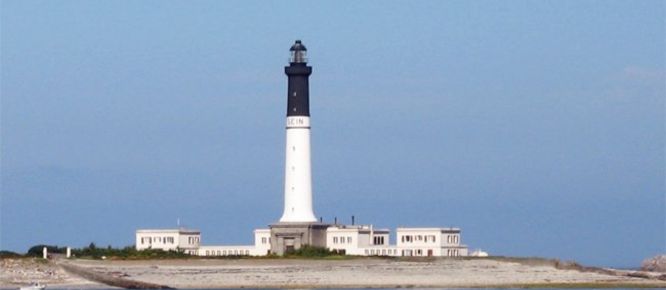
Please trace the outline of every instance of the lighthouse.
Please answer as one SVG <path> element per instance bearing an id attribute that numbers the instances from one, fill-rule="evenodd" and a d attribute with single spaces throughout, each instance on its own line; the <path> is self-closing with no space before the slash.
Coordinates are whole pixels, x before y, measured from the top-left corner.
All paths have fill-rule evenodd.
<path id="1" fill-rule="evenodd" d="M 317 222 L 313 209 L 313 199 L 311 165 L 309 93 L 309 77 L 313 70 L 307 63 L 307 50 L 305 46 L 299 39 L 290 48 L 289 64 L 283 69 L 288 79 L 287 88 L 286 138 L 285 157 L 284 204 L 283 214 L 278 222 L 270 225 L 271 239 L 271 253 L 281 255 L 298 249 L 305 245 L 325 247 L 326 243 L 326 230 L 330 225 Z"/>
<path id="2" fill-rule="evenodd" d="M 279 222 L 316 222 L 316 218 L 313 212 L 312 198 L 310 132 L 309 93 L 309 77 L 313 69 L 307 65 L 306 48 L 299 39 L 290 48 L 291 55 L 289 65 L 285 67 L 285 72 L 288 77 L 286 125 L 286 140 L 284 198 L 284 212 Z"/>
<path id="3" fill-rule="evenodd" d="M 351 216 L 351 225 L 339 224 L 336 217 L 331 225 L 317 220 L 314 214 L 311 164 L 309 90 L 309 77 L 313 70 L 307 63 L 306 47 L 299 39 L 290 48 L 290 56 L 288 66 L 284 67 L 284 72 L 287 76 L 287 99 L 284 186 L 283 191 L 278 188 L 267 194 L 284 194 L 284 207 L 280 219 L 268 225 L 269 229 L 255 229 L 254 245 L 232 246 L 217 245 L 205 246 L 199 244 L 200 234 L 199 230 L 171 229 L 149 229 L 136 231 L 136 249 L 157 249 L 170 250 L 176 248 L 185 249 L 185 254 L 205 256 L 246 256 L 283 255 L 296 252 L 306 246 L 327 249 L 343 255 L 374 256 L 448 256 L 452 257 L 468 255 L 468 247 L 460 242 L 461 232 L 460 228 L 397 228 L 397 245 L 389 245 L 389 229 L 376 229 L 373 225 L 355 225 L 355 216 Z M 170 235 L 175 237 L 176 244 L 166 242 Z M 426 244 L 412 243 L 421 240 L 424 236 Z M 167 235 L 161 241 L 159 237 Z M 276 74 L 281 72 L 276 68 Z M 276 107 L 276 111 L 283 109 Z"/>

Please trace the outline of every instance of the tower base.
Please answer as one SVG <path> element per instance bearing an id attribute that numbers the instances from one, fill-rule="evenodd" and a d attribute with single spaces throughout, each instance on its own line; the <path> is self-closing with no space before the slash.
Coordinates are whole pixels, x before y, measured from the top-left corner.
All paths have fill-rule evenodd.
<path id="1" fill-rule="evenodd" d="M 271 233 L 271 237 L 270 241 L 272 254 L 283 255 L 299 249 L 303 246 L 306 245 L 318 247 L 326 247 L 326 230 L 331 225 L 320 223 L 296 222 L 280 222 L 269 226 Z"/>

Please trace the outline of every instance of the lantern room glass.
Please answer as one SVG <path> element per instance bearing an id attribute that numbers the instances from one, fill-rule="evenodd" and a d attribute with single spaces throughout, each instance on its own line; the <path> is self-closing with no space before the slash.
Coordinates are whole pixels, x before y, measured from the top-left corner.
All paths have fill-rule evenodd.
<path id="1" fill-rule="evenodd" d="M 307 61 L 307 52 L 303 50 L 293 50 L 295 51 L 291 51 L 290 63 L 306 63 Z"/>

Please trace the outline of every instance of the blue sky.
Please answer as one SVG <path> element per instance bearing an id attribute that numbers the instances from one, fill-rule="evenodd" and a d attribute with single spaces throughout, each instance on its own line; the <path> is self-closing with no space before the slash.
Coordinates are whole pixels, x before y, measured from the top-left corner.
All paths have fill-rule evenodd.
<path id="1" fill-rule="evenodd" d="M 665 175 L 666 10 L 664 1 L 365 1 L 359 2 L 263 1 L 1 1 L 1 113 L 2 168 L 0 248 L 22 252 L 37 243 L 80 246 L 89 244 L 131 246 L 136 228 L 174 227 L 177 222 L 202 230 L 204 244 L 251 243 L 253 229 L 277 221 L 282 211 L 286 77 L 283 72 L 293 40 L 304 40 L 314 72 L 310 79 L 315 213 L 330 222 L 335 217 L 347 223 L 353 214 L 359 222 L 393 229 L 398 226 L 462 226 L 464 244 L 500 255 L 557 257 L 594 265 L 637 266 L 642 259 L 666 251 Z"/>

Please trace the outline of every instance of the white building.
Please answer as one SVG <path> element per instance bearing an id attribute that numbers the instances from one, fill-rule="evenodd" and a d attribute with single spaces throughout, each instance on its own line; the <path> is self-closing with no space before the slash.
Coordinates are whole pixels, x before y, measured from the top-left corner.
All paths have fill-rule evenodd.
<path id="1" fill-rule="evenodd" d="M 354 226 L 336 225 L 328 228 L 327 233 L 327 247 L 332 250 L 349 255 L 370 256 L 446 256 L 450 257 L 461 256 L 466 256 L 468 251 L 467 246 L 460 243 L 460 228 L 398 228 L 396 232 L 396 245 L 390 245 L 389 240 L 389 230 L 385 229 L 375 229 L 371 226 Z"/>
<path id="2" fill-rule="evenodd" d="M 159 249 L 167 251 L 172 250 L 182 250 L 189 253 L 199 248 L 200 244 L 201 235 L 199 230 L 195 230 L 181 228 L 177 229 L 141 229 L 136 231 L 135 247 L 137 250 L 152 249 Z"/>
<path id="3" fill-rule="evenodd" d="M 270 229 L 256 229 L 254 232 L 254 245 L 248 245 L 226 246 L 221 245 L 217 246 L 201 246 L 195 254 L 201 256 L 264 256 L 270 254 Z"/>
<path id="4" fill-rule="evenodd" d="M 401 251 L 401 256 L 443 256 L 447 257 L 468 256 L 468 246 L 461 244 L 461 230 L 458 228 L 397 228 L 397 246 Z"/>
<path id="5" fill-rule="evenodd" d="M 389 248 L 389 230 L 385 229 L 374 229 L 373 226 L 357 225 L 333 225 L 328 228 L 326 232 L 326 247 L 331 250 L 339 252 L 340 254 L 353 255 L 373 255 L 377 252 L 381 253 L 381 249 L 385 250 Z"/>
<path id="6" fill-rule="evenodd" d="M 425 257 L 430 256 L 449 257 L 468 256 L 468 247 L 460 242 L 461 230 L 457 228 L 398 228 L 396 232 L 396 244 L 390 245 L 390 231 L 386 229 L 376 229 L 371 225 L 331 225 L 326 230 L 326 247 L 341 254 L 360 256 L 420 256 Z M 180 250 L 188 254 L 202 256 L 263 256 L 271 254 L 271 234 L 270 229 L 255 229 L 254 234 L 254 245 L 200 245 L 201 236 L 199 231 L 183 229 L 152 229 L 152 230 L 136 230 L 136 246 L 137 250 L 149 249 Z"/>
<path id="7" fill-rule="evenodd" d="M 478 249 L 474 251 L 470 253 L 469 252 L 469 256 L 476 257 L 488 257 L 489 255 L 488 253 L 480 249 Z"/>

